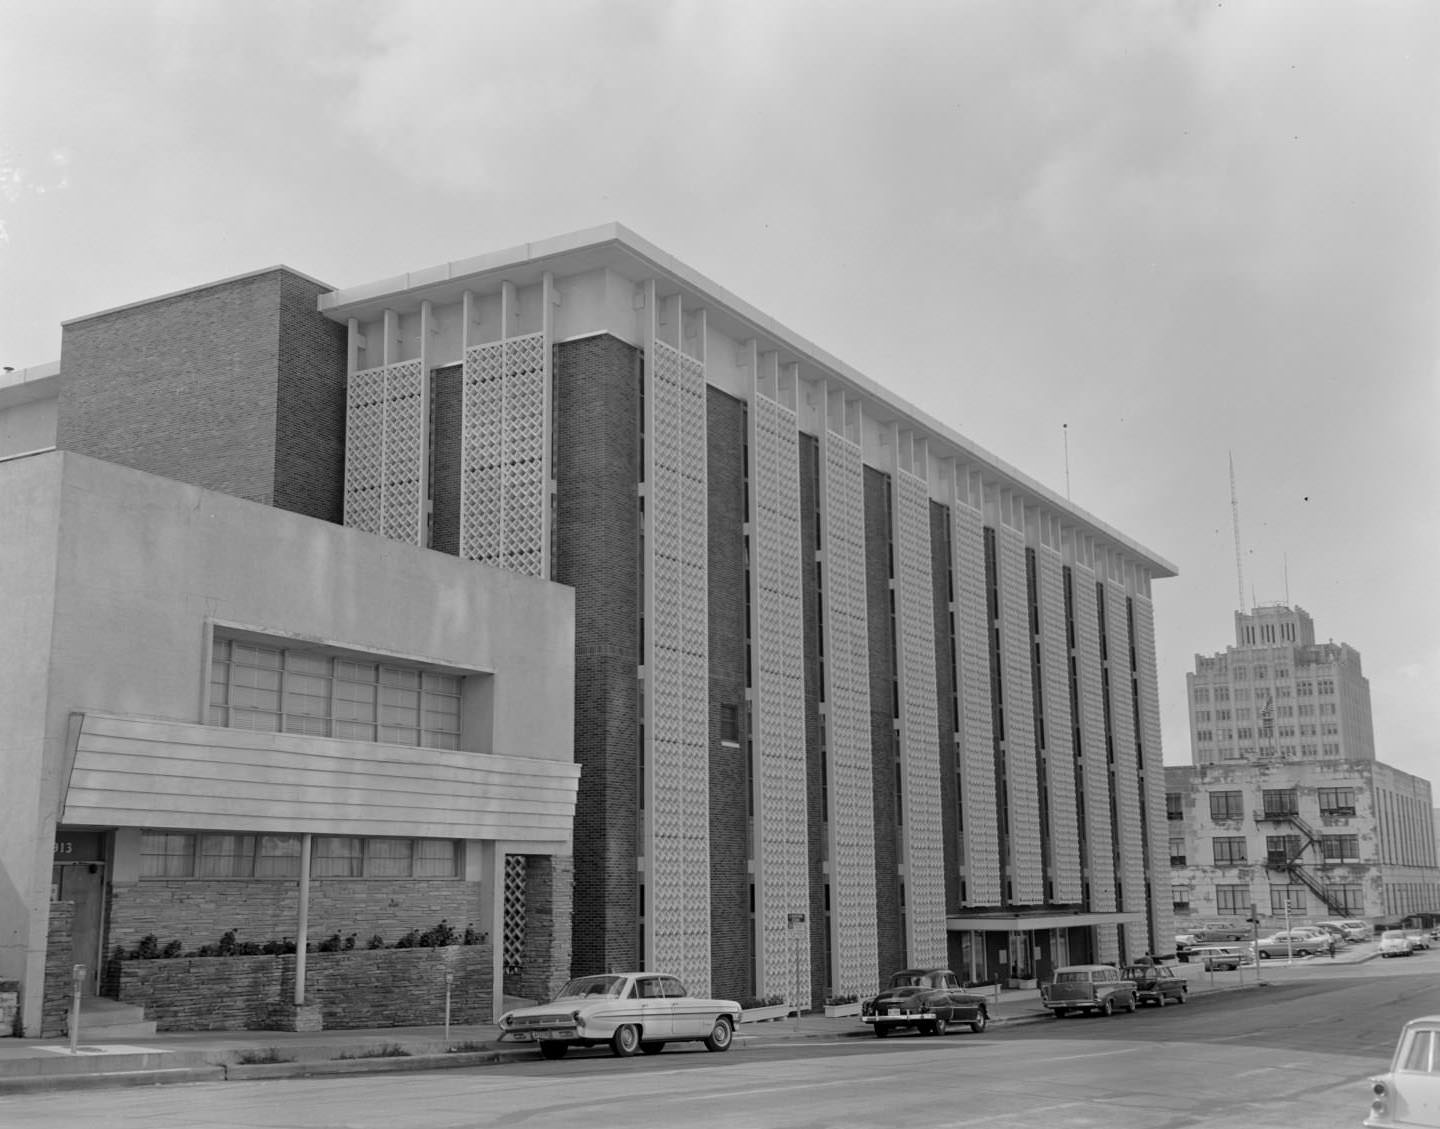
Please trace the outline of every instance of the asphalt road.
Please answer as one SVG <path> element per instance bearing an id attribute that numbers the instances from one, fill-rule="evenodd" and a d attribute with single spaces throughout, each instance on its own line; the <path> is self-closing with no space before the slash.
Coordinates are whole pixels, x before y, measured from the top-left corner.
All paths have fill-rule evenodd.
<path id="1" fill-rule="evenodd" d="M 618 1061 L 602 1051 L 575 1053 L 561 1061 L 523 1060 L 512 1065 L 416 1074 L 197 1085 L 0 1097 L 0 1126 L 51 1129 L 454 1129 L 581 1127 L 788 1129 L 984 1126 L 1000 1129 L 1222 1129 L 1355 1127 L 1368 1106 L 1367 1076 L 1384 1068 L 1403 1020 L 1440 1009 L 1439 951 L 1404 962 L 1376 962 L 1352 968 L 1266 968 L 1266 989 L 1198 997 L 1186 1005 L 1103 1019 L 1075 1018 L 938 1038 L 856 1036 L 763 1045 L 717 1055 L 679 1045 L 657 1056 Z"/>

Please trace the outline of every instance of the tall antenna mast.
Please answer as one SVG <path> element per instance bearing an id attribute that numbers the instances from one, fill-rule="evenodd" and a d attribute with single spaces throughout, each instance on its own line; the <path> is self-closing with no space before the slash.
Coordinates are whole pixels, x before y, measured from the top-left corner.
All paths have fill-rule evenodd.
<path id="1" fill-rule="evenodd" d="M 1068 423 L 1062 423 L 1062 431 L 1064 442 L 1064 458 L 1067 502 L 1071 497 L 1069 460 L 1068 451 Z"/>
<path id="2" fill-rule="evenodd" d="M 1243 564 L 1240 533 L 1238 497 L 1233 459 L 1233 451 L 1229 455 L 1229 469 L 1233 532 L 1235 548 L 1237 576 L 1237 592 L 1239 601 L 1238 610 L 1245 612 Z"/>

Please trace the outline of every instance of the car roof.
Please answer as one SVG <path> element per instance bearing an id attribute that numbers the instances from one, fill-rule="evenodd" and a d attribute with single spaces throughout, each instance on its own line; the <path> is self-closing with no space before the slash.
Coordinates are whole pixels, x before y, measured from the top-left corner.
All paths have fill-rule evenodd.
<path id="1" fill-rule="evenodd" d="M 1102 964 L 1079 964 L 1077 965 L 1067 965 L 1056 969 L 1057 972 L 1065 971 L 1094 970 L 1104 969 L 1109 970 L 1114 970 L 1114 966 Z"/>

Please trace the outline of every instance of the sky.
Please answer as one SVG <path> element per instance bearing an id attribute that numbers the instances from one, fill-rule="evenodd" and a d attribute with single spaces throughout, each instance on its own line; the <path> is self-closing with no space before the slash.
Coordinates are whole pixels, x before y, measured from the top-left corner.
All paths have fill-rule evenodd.
<path id="1" fill-rule="evenodd" d="M 280 263 L 341 288 L 615 220 L 1177 566 L 1180 575 L 1154 584 L 1165 762 L 1190 763 L 1184 674 L 1233 642 L 1236 608 L 1287 601 L 1311 612 L 1318 637 L 1357 648 L 1371 687 L 1378 758 L 1440 784 L 1440 615 L 1437 604 L 1440 383 L 1440 4 L 1426 0 L 948 0 L 674 0 L 526 0 L 522 3 L 373 0 L 0 0 L 0 364 L 22 368 L 59 359 L 62 320 Z"/>

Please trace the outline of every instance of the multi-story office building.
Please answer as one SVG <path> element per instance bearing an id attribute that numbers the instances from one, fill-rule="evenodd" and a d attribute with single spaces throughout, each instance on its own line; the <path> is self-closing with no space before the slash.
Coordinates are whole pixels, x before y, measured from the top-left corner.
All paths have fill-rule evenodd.
<path id="1" fill-rule="evenodd" d="M 1346 644 L 1316 643 L 1312 618 L 1301 608 L 1274 604 L 1235 615 L 1236 642 L 1220 655 L 1196 656 L 1195 671 L 1187 676 L 1193 766 L 1166 768 L 1173 902 L 1178 922 L 1249 913 L 1252 905 L 1269 926 L 1290 918 L 1329 916 L 1392 920 L 1414 912 L 1440 910 L 1440 883 L 1429 782 L 1376 761 L 1368 683 L 1357 651 Z"/>
<path id="2" fill-rule="evenodd" d="M 280 269 L 67 322 L 59 374 L 58 445 L 227 493 L 254 482 L 258 501 L 342 523 L 383 553 L 390 541 L 574 588 L 574 751 L 581 770 L 574 826 L 572 967 L 576 974 L 638 965 L 675 971 L 696 988 L 734 997 L 781 995 L 807 1006 L 827 993 L 864 992 L 902 965 L 951 965 L 969 979 L 1040 972 L 1054 963 L 1168 951 L 1171 928 L 1151 583 L 1175 572 L 1167 562 L 624 229 L 611 226 L 336 291 Z M 240 404 L 255 369 L 263 392 Z"/>
<path id="3" fill-rule="evenodd" d="M 1375 756 L 1368 680 L 1363 676 L 1359 654 L 1345 643 L 1316 643 L 1312 617 L 1299 606 L 1271 605 L 1235 614 L 1236 642 L 1223 653 L 1196 658 L 1194 673 L 1186 675 L 1194 764 L 1199 765 L 1236 761 L 1249 763 L 1268 758 L 1373 760 Z"/>

